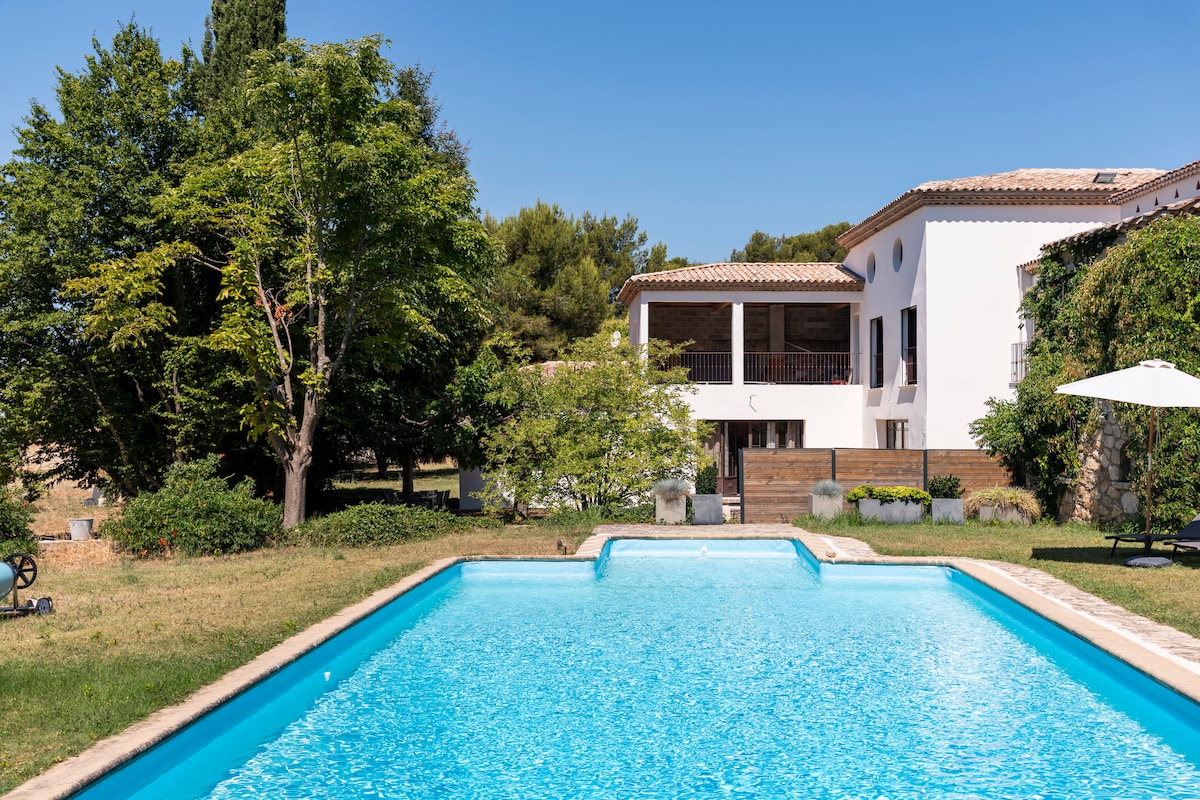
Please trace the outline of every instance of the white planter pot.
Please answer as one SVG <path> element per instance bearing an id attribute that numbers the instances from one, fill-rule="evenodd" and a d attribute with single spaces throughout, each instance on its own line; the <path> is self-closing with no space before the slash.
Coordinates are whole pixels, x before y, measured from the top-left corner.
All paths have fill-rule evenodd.
<path id="1" fill-rule="evenodd" d="M 810 495 L 810 511 L 811 515 L 819 518 L 828 520 L 842 513 L 843 503 L 843 496 L 815 495 Z"/>
<path id="2" fill-rule="evenodd" d="M 681 496 L 676 498 L 655 497 L 656 521 L 659 524 L 680 524 L 684 522 L 686 517 L 686 497 Z"/>
<path id="3" fill-rule="evenodd" d="M 76 541 L 87 540 L 91 538 L 94 518 L 74 518 L 69 520 L 71 540 Z"/>
<path id="4" fill-rule="evenodd" d="M 959 498 L 933 498 L 932 503 L 932 522 L 940 523 L 965 524 L 963 500 Z"/>

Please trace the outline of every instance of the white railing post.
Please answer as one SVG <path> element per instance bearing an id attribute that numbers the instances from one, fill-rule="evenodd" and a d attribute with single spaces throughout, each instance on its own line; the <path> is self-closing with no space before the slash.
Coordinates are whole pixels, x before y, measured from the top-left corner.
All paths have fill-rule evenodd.
<path id="1" fill-rule="evenodd" d="M 742 301 L 733 301 L 731 305 L 731 365 L 732 385 L 744 385 L 744 307 Z"/>

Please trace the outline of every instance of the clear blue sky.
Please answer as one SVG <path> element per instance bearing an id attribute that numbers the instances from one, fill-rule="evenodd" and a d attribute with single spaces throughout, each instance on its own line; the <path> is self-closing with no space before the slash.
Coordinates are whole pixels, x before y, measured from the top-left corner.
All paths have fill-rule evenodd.
<path id="1" fill-rule="evenodd" d="M 824 2 L 551 2 L 288 0 L 288 35 L 319 42 L 381 33 L 392 40 L 391 59 L 432 69 L 445 120 L 469 143 L 480 208 L 502 217 L 540 198 L 570 211 L 636 215 L 652 241 L 663 240 L 672 254 L 705 261 L 723 260 L 757 228 L 776 234 L 808 231 L 839 220 L 858 221 L 920 182 L 1031 167 L 1176 167 L 1200 157 L 1200 59 L 1200 4 L 1194 0 L 1119 3 L 1100 0 L 906 2 L 847 0 Z M 9 154 L 32 97 L 53 105 L 54 67 L 79 71 L 93 35 L 108 44 L 119 23 L 135 15 L 173 55 L 188 38 L 198 50 L 209 0 L 0 0 L 0 151 Z"/>

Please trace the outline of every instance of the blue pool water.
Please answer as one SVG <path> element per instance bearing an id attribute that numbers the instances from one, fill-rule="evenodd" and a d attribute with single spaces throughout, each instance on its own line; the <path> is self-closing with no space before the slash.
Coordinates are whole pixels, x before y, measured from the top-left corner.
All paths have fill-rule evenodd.
<path id="1" fill-rule="evenodd" d="M 567 798 L 795 797 L 800 798 L 1200 798 L 1200 717 L 1195 706 L 955 571 L 931 567 L 819 566 L 789 542 L 625 542 L 613 542 L 598 563 L 480 562 L 455 567 L 410 593 L 79 795 L 85 798 Z"/>

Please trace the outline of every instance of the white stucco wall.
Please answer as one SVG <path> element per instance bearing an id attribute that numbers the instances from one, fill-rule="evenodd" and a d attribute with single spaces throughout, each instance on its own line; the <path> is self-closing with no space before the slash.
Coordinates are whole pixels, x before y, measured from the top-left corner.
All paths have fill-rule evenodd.
<path id="1" fill-rule="evenodd" d="M 809 385 L 749 384 L 740 386 L 727 384 L 701 384 L 686 398 L 694 418 L 715 421 L 766 421 L 805 420 L 805 447 L 864 447 L 861 432 L 861 410 L 863 406 L 863 387 L 855 385 Z"/>
<path id="2" fill-rule="evenodd" d="M 864 405 L 860 422 L 863 447 L 884 447 L 882 420 L 908 419 L 908 448 L 925 447 L 925 393 L 926 314 L 923 283 L 920 279 L 925 263 L 925 208 L 919 209 L 886 227 L 852 249 L 844 262 L 852 269 L 868 278 L 858 316 L 858 330 L 864 391 Z M 918 380 L 915 386 L 905 386 L 901 345 L 900 310 L 916 305 L 918 328 Z M 870 321 L 875 318 L 883 319 L 883 388 L 871 389 Z M 894 268 L 893 253 L 896 239 L 902 242 L 903 255 L 899 271 Z M 875 255 L 876 268 L 873 280 L 867 275 L 870 253 Z"/>
<path id="3" fill-rule="evenodd" d="M 1018 308 L 1022 297 L 1021 277 L 1015 267 L 1037 258 L 1044 244 L 1118 219 L 1117 206 L 1039 207 L 998 207 L 945 206 L 925 208 L 926 261 L 923 275 L 925 301 L 923 350 L 925 366 L 921 379 L 925 384 L 926 446 L 933 448 L 968 448 L 976 446 L 967 426 L 986 412 L 986 400 L 991 397 L 1011 398 L 1011 345 L 1024 339 Z"/>

